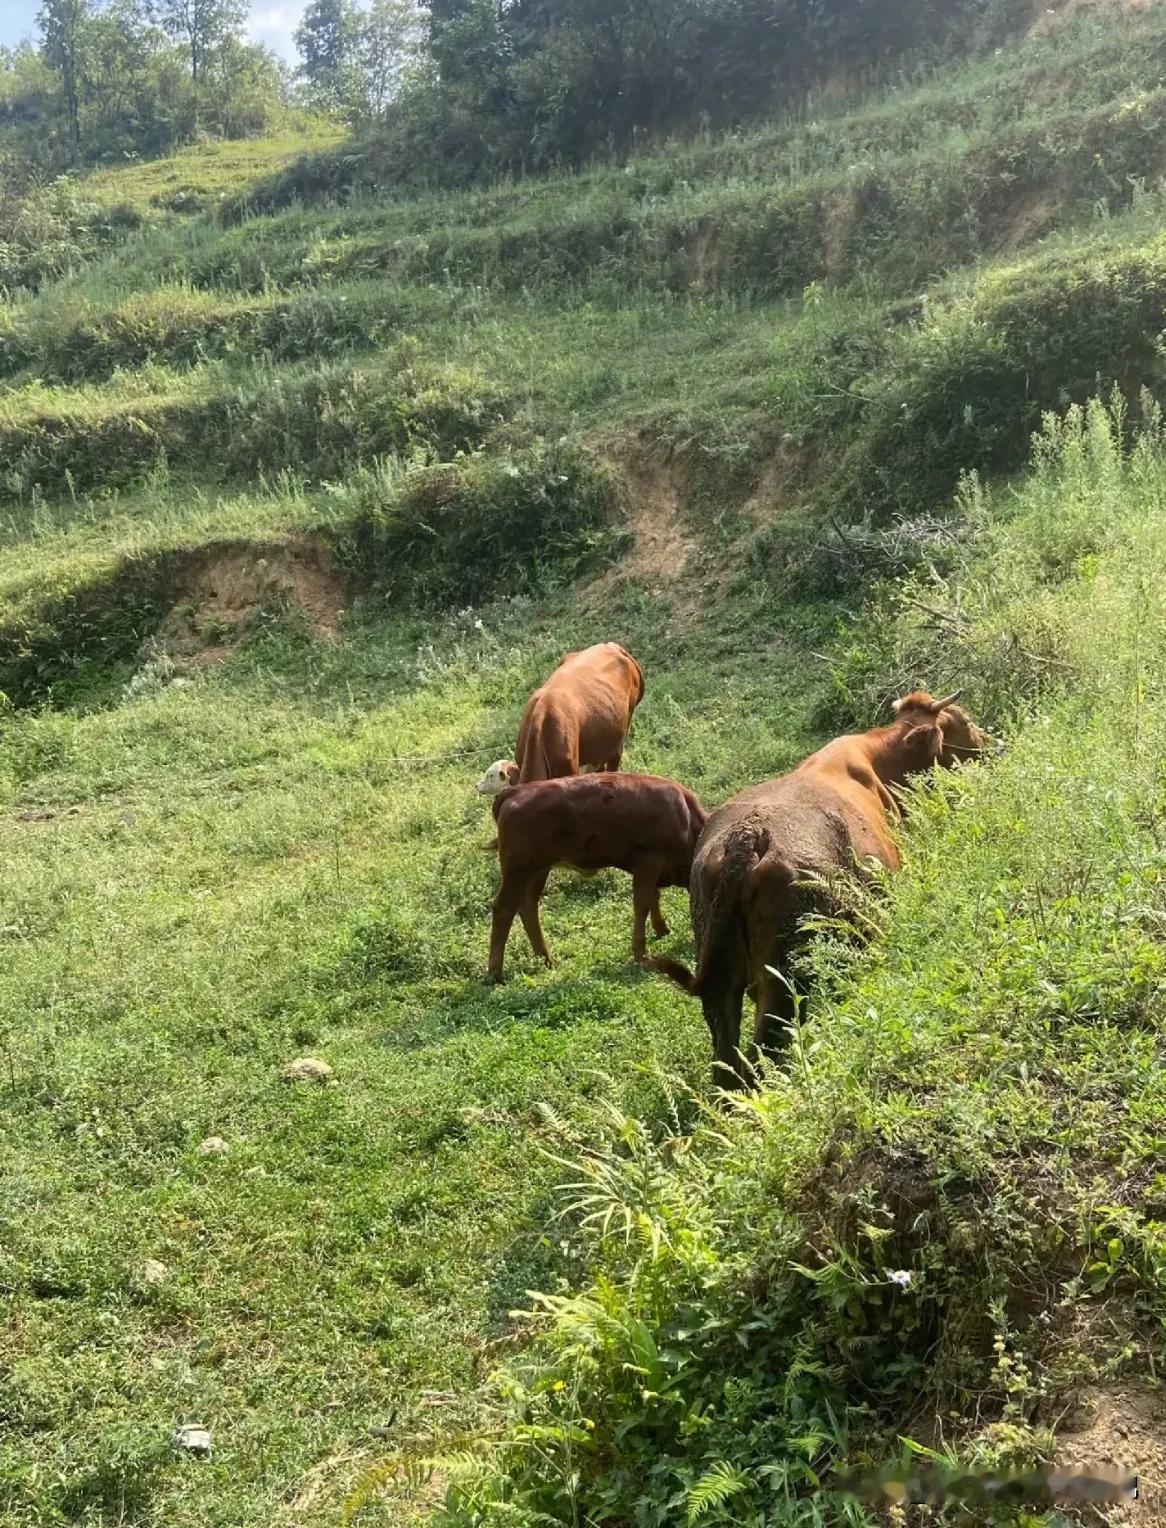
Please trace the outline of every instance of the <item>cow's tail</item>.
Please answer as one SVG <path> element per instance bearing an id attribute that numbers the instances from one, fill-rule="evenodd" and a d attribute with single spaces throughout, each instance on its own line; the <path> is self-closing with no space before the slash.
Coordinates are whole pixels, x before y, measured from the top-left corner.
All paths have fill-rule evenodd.
<path id="1" fill-rule="evenodd" d="M 755 824 L 744 824 L 729 833 L 720 871 L 710 904 L 695 972 L 680 962 L 665 956 L 650 957 L 644 963 L 646 967 L 669 978 L 691 996 L 700 997 L 721 949 L 726 931 L 740 907 L 742 884 L 745 876 L 758 862 L 768 845 L 762 841 L 763 831 Z"/>

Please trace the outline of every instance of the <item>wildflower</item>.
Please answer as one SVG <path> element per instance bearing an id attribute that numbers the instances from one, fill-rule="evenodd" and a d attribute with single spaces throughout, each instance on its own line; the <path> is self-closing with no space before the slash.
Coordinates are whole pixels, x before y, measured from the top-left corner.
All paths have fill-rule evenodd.
<path id="1" fill-rule="evenodd" d="M 911 1270 L 896 1270 L 889 1273 L 889 1281 L 904 1290 L 910 1289 L 914 1276 Z"/>

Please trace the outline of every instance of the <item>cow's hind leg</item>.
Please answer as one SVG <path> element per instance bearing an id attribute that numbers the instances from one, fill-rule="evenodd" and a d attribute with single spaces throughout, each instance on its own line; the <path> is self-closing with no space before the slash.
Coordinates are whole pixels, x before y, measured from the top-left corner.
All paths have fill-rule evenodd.
<path id="1" fill-rule="evenodd" d="M 798 996 L 783 968 L 775 964 L 771 969 L 763 969 L 754 984 L 756 1011 L 753 1044 L 749 1059 L 755 1060 L 764 1055 L 772 1059 L 781 1053 L 788 1043 L 792 1026 L 797 1020 Z"/>
<path id="2" fill-rule="evenodd" d="M 551 953 L 547 944 L 540 920 L 539 904 L 549 875 L 549 870 L 536 874 L 528 884 L 518 909 L 529 941 L 536 957 L 542 959 L 549 968 L 553 963 Z"/>
<path id="3" fill-rule="evenodd" d="M 709 1028 L 714 1050 L 713 1083 L 726 1090 L 738 1090 L 749 1085 L 740 1054 L 741 1013 L 747 982 L 744 970 L 738 974 L 722 973 L 710 974 L 701 993 L 702 1009 Z"/>
<path id="4" fill-rule="evenodd" d="M 634 909 L 633 932 L 633 953 L 636 960 L 642 963 L 647 958 L 646 925 L 650 914 L 654 929 L 659 930 L 659 923 L 663 922 L 659 915 L 658 866 L 639 867 L 633 874 L 633 897 Z"/>
<path id="5" fill-rule="evenodd" d="M 660 902 L 660 889 L 658 883 L 654 890 L 650 908 L 650 917 L 654 934 L 658 937 L 664 937 L 670 932 L 669 927 L 664 917 Z"/>
<path id="6" fill-rule="evenodd" d="M 524 877 L 505 871 L 493 905 L 488 971 L 488 978 L 492 983 L 502 982 L 505 949 L 514 918 L 522 902 L 525 891 Z"/>
<path id="7" fill-rule="evenodd" d="M 763 860 L 754 873 L 751 887 L 747 931 L 751 984 L 756 1006 L 752 1059 L 762 1054 L 772 1057 L 780 1053 L 788 1043 L 792 1025 L 797 1018 L 798 998 L 788 974 L 788 953 L 800 913 L 796 887 L 796 872 L 779 860 Z"/>

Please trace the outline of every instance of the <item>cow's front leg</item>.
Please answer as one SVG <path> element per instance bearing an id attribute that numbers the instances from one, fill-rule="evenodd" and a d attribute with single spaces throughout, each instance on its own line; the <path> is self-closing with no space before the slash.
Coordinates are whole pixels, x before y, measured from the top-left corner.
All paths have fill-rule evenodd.
<path id="1" fill-rule="evenodd" d="M 549 870 L 535 876 L 528 886 L 519 906 L 520 915 L 535 957 L 542 959 L 549 968 L 554 963 L 540 922 L 539 903 L 547 882 Z"/>
<path id="2" fill-rule="evenodd" d="M 521 883 L 505 875 L 493 904 L 488 971 L 488 978 L 491 983 L 500 983 L 503 978 L 503 965 L 506 946 L 513 920 L 519 908 L 523 891 Z"/>

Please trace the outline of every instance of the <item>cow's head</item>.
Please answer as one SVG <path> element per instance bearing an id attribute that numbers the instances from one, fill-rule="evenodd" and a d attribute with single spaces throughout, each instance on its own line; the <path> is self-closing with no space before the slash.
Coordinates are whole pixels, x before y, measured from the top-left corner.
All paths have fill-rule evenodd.
<path id="1" fill-rule="evenodd" d="M 490 765 L 475 787 L 477 793 L 494 796 L 516 785 L 519 778 L 519 766 L 514 761 L 500 760 Z"/>
<path id="2" fill-rule="evenodd" d="M 987 735 L 974 724 L 964 709 L 956 704 L 960 691 L 937 700 L 926 692 L 916 691 L 896 701 L 893 710 L 898 721 L 910 724 L 903 742 L 909 749 L 920 754 L 922 764 L 937 762 L 949 768 L 960 760 L 979 757 L 987 750 L 990 741 Z"/>

